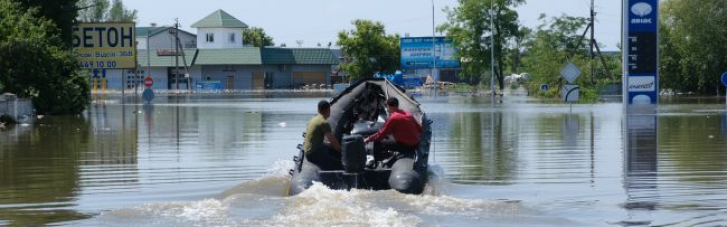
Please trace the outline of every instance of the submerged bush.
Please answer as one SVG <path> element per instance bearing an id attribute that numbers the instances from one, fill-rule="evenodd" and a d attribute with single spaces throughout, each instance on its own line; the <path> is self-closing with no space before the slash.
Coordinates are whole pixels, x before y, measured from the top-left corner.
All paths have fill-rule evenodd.
<path id="1" fill-rule="evenodd" d="M 32 98 L 38 114 L 74 114 L 82 112 L 90 101 L 90 88 L 87 78 L 77 65 L 76 60 L 68 48 L 58 46 L 57 30 L 53 23 L 45 19 L 34 17 L 37 10 L 33 9 L 26 11 L 20 9 L 17 4 L 7 0 L 0 0 L 0 91 L 13 93 L 19 96 Z"/>

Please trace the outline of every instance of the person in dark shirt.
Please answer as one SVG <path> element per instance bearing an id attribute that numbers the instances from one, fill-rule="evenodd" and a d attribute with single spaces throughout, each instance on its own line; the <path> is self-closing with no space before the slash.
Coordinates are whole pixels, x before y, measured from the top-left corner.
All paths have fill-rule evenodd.
<path id="1" fill-rule="evenodd" d="M 423 131 L 421 126 L 412 115 L 412 114 L 403 110 L 399 109 L 399 104 L 398 99 L 394 97 L 391 97 L 385 101 L 390 114 L 390 115 L 383 127 L 376 133 L 366 138 L 364 142 L 380 142 L 383 147 L 383 150 L 393 151 L 397 151 L 404 154 L 413 155 L 419 143 L 419 138 Z M 390 133 L 394 138 L 387 138 Z"/>
<path id="2" fill-rule="evenodd" d="M 333 135 L 331 127 L 327 120 L 330 115 L 330 103 L 322 99 L 318 104 L 318 114 L 309 121 L 306 132 L 304 142 L 304 152 L 307 160 L 317 165 L 324 170 L 333 170 L 342 169 L 340 149 L 340 143 L 334 135 Z M 324 138 L 328 139 L 329 143 L 327 146 L 324 142 Z"/>

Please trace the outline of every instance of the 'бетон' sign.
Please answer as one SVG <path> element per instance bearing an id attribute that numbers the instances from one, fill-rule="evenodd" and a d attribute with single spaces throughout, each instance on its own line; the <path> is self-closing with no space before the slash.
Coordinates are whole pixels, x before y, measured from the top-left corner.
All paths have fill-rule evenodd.
<path id="1" fill-rule="evenodd" d="M 74 49 L 73 53 L 78 59 L 81 68 L 136 68 L 136 44 L 135 23 L 79 23 L 73 30 L 73 38 L 72 42 Z"/>

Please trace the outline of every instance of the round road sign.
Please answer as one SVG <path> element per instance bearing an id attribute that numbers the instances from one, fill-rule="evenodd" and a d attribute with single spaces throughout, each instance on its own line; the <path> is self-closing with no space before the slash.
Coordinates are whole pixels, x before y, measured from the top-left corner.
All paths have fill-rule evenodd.
<path id="1" fill-rule="evenodd" d="M 723 73 L 721 77 L 721 81 L 724 86 L 727 86 L 727 72 L 726 72 L 724 73 Z"/>
<path id="2" fill-rule="evenodd" d="M 152 78 L 153 77 L 145 77 L 143 80 L 144 85 L 148 88 L 151 88 L 152 87 L 154 82 Z"/>

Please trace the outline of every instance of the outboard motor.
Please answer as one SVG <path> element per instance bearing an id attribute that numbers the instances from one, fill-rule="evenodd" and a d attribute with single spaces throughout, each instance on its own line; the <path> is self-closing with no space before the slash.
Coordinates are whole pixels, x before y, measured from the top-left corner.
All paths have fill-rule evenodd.
<path id="1" fill-rule="evenodd" d="M 366 160 L 366 151 L 365 147 L 364 138 L 362 135 L 344 135 L 342 142 L 342 162 L 344 169 L 347 173 L 359 173 L 364 171 L 365 164 Z"/>
<path id="2" fill-rule="evenodd" d="M 375 134 L 382 127 L 384 123 L 382 122 L 363 121 L 359 121 L 355 123 L 351 132 L 352 135 L 356 134 L 364 136 L 369 136 Z"/>

